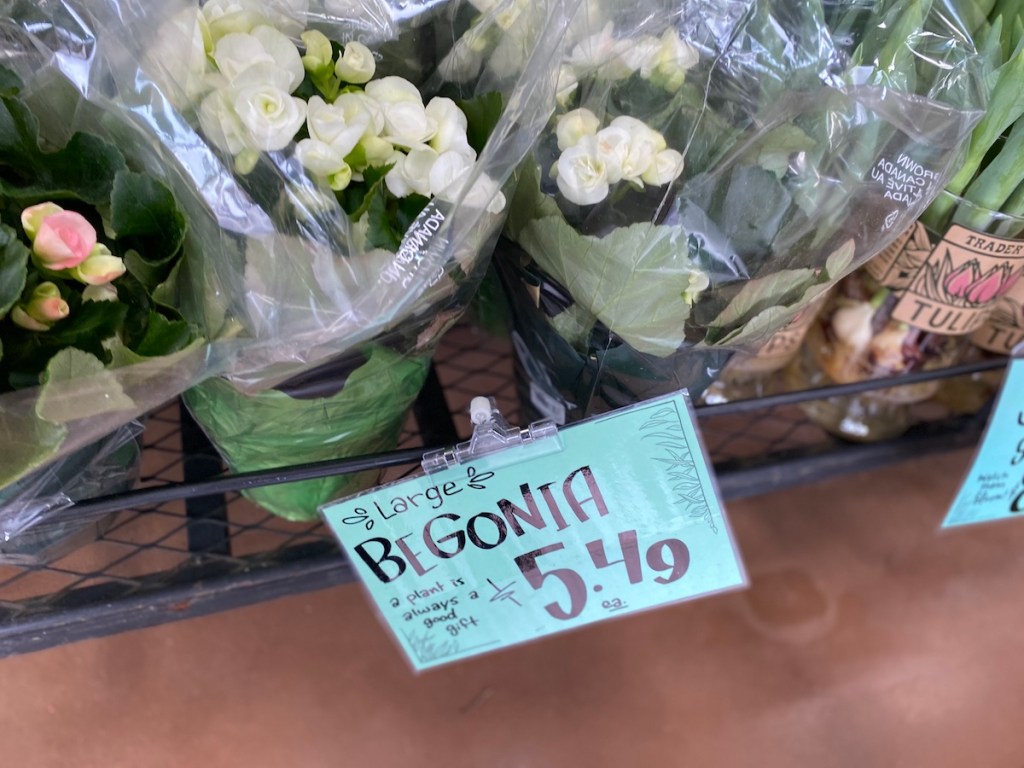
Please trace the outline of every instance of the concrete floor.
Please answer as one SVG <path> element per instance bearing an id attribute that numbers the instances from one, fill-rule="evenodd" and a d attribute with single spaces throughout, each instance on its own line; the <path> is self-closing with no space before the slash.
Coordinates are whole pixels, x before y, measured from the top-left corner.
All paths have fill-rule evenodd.
<path id="1" fill-rule="evenodd" d="M 746 766 L 1018 768 L 1024 764 L 1024 661 L 1016 640 L 1023 631 L 1024 523 L 1009 522 L 938 535 L 938 527 L 970 455 L 958 453 L 729 505 L 753 588 L 594 626 L 414 677 L 355 585 L 1 661 L 0 668 L 0 765 L 22 768 L 347 767 Z"/>

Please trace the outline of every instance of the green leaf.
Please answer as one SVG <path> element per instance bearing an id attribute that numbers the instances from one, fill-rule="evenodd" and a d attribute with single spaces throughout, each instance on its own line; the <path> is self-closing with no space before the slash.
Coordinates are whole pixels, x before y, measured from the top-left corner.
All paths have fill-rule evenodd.
<path id="1" fill-rule="evenodd" d="M 38 418 L 31 408 L 0 408 L 0 440 L 5 447 L 0 456 L 0 488 L 5 488 L 31 472 L 45 465 L 57 453 L 67 434 L 67 429 L 62 425 L 55 425 Z"/>
<path id="2" fill-rule="evenodd" d="M 382 167 L 369 167 L 363 173 L 363 181 L 352 184 L 341 193 L 341 203 L 343 208 L 353 221 L 359 220 L 367 211 L 372 201 L 373 196 L 379 192 L 384 186 L 384 177 L 393 167 L 393 163 Z"/>
<path id="3" fill-rule="evenodd" d="M 145 334 L 139 343 L 134 347 L 134 351 L 143 357 L 158 357 L 168 355 L 185 348 L 193 339 L 192 329 L 188 323 L 182 320 L 171 320 L 156 312 L 151 310 Z"/>
<path id="4" fill-rule="evenodd" d="M 770 275 L 745 282 L 737 294 L 710 325 L 706 339 L 707 343 L 722 343 L 737 327 L 747 323 L 756 316 L 770 309 L 790 304 L 802 295 L 812 285 L 818 282 L 818 275 L 813 269 L 805 269 L 784 270 Z"/>
<path id="5" fill-rule="evenodd" d="M 511 202 L 508 206 L 508 214 L 504 232 L 512 239 L 518 242 L 522 230 L 535 219 L 561 215 L 556 202 L 551 198 L 543 194 L 540 188 L 540 172 L 535 162 L 528 158 L 518 169 L 518 178 Z"/>
<path id="6" fill-rule="evenodd" d="M 29 256 L 29 250 L 19 239 L 14 229 L 5 225 L 0 225 L 0 318 L 4 317 L 11 308 L 19 300 L 26 283 L 26 273 Z"/>
<path id="7" fill-rule="evenodd" d="M 19 76 L 13 70 L 0 66 L 0 97 L 15 97 L 23 88 L 23 84 Z"/>
<path id="8" fill-rule="evenodd" d="M 58 352 L 50 361 L 43 375 L 43 384 L 36 406 L 36 412 L 39 417 L 53 424 L 64 424 L 78 419 L 89 418 L 109 413 L 135 410 L 135 401 L 125 394 L 115 375 L 106 369 L 103 363 L 94 356 L 77 349 L 69 348 Z"/>
<path id="9" fill-rule="evenodd" d="M 576 350 L 585 354 L 588 347 L 588 340 L 596 321 L 596 317 L 578 303 L 576 303 L 551 318 L 551 323 L 559 334 Z"/>
<path id="10" fill-rule="evenodd" d="M 395 228 L 388 209 L 387 192 L 382 184 L 378 184 L 375 191 L 370 198 L 366 214 L 368 223 L 367 236 L 367 242 L 371 247 L 384 249 L 393 252 L 397 251 L 400 246 L 403 232 L 398 232 Z"/>
<path id="11" fill-rule="evenodd" d="M 40 150 L 38 121 L 25 104 L 15 97 L 0 97 L 0 163 L 6 170 L 0 180 L 0 192 L 25 204 L 46 200 L 78 199 L 94 205 L 100 205 L 109 202 L 115 174 L 125 167 L 124 157 L 113 145 L 95 136 L 81 133 L 74 134 L 65 147 L 50 153 Z"/>
<path id="12" fill-rule="evenodd" d="M 658 356 L 666 356 L 677 350 L 685 336 L 685 324 L 691 307 L 681 298 L 690 285 L 689 277 L 693 266 L 687 255 L 688 247 L 685 234 L 672 227 L 638 224 L 616 229 L 603 238 L 580 235 L 558 215 L 533 221 L 521 231 L 520 243 L 542 268 L 569 290 L 575 301 L 638 351 Z"/>
<path id="13" fill-rule="evenodd" d="M 470 145 L 478 154 L 482 152 L 492 132 L 500 119 L 503 109 L 503 98 L 500 92 L 488 92 L 469 100 L 459 100 L 457 105 L 467 117 L 467 138 Z"/>
<path id="14" fill-rule="evenodd" d="M 185 217 L 168 188 L 150 176 L 129 171 L 120 171 L 115 178 L 111 198 L 111 223 L 120 247 L 126 249 L 125 262 L 132 275 L 150 291 L 165 279 L 174 265 L 174 261 L 181 251 L 187 228 Z"/>
<path id="15" fill-rule="evenodd" d="M 856 246 L 852 238 L 846 241 L 838 248 L 829 255 L 826 260 L 826 271 L 828 280 L 835 281 L 844 276 L 855 258 Z"/>
<path id="16" fill-rule="evenodd" d="M 773 173 L 780 180 L 788 170 L 791 156 L 797 153 L 810 151 L 816 148 L 817 144 L 808 134 L 792 123 L 786 123 L 776 127 L 770 131 L 754 146 L 746 153 L 749 159 L 764 169 Z"/>
<path id="17" fill-rule="evenodd" d="M 74 347 L 92 354 L 101 359 L 106 357 L 102 342 L 115 334 L 125 319 L 129 307 L 119 302 L 85 302 L 74 309 L 71 315 L 53 325 L 49 331 L 37 336 L 43 345 L 52 349 L 60 349 L 66 347 Z"/>

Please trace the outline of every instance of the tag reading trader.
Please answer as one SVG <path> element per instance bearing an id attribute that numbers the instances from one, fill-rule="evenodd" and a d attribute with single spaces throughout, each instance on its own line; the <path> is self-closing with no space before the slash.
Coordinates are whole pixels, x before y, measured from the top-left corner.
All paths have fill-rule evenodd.
<path id="1" fill-rule="evenodd" d="M 324 508 L 325 516 L 415 668 L 425 669 L 614 616 L 745 585 L 745 576 L 693 426 L 691 413 L 683 395 L 672 395 L 560 430 L 563 449 L 552 453 L 541 440 L 380 489 Z"/>
<path id="2" fill-rule="evenodd" d="M 1024 360 L 1012 360 L 1007 372 L 998 401 L 981 444 L 967 478 L 943 524 L 944 528 L 1024 515 Z"/>

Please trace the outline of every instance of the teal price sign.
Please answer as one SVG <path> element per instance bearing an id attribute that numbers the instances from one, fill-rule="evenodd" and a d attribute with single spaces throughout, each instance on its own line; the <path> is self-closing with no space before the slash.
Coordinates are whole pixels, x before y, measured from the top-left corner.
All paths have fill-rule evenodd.
<path id="1" fill-rule="evenodd" d="M 987 429 L 967 477 L 943 524 L 943 528 L 1024 516 L 1024 359 L 1011 360 L 1002 388 Z"/>
<path id="2" fill-rule="evenodd" d="M 392 632 L 418 671 L 573 628 L 657 606 L 745 586 L 747 580 L 695 429 L 686 395 L 677 394 L 604 415 L 560 430 L 557 437 L 524 444 L 391 485 L 324 507 L 324 514 Z M 560 441 L 560 449 L 554 451 L 550 440 Z"/>

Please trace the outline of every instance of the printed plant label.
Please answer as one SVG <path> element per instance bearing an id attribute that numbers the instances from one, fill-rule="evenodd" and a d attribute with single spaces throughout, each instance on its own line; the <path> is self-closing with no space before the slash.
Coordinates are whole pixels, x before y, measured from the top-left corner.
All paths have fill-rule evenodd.
<path id="1" fill-rule="evenodd" d="M 325 506 L 323 516 L 340 541 L 383 618 L 417 671 L 558 632 L 650 608 L 744 586 L 745 576 L 693 423 L 693 415 L 683 394 L 676 394 L 606 414 L 559 430 L 563 448 L 553 453 L 539 440 Z"/>
<path id="2" fill-rule="evenodd" d="M 953 225 L 920 266 L 892 313 L 892 318 L 929 332 L 951 335 L 962 335 L 974 332 L 981 326 L 994 304 L 1012 287 L 1024 262 L 1024 242 L 975 232 L 959 225 Z"/>
<path id="3" fill-rule="evenodd" d="M 1011 360 L 1002 389 L 972 466 L 943 524 L 944 528 L 1024 516 L 1024 360 Z"/>
<path id="4" fill-rule="evenodd" d="M 917 222 L 900 234 L 893 243 L 870 260 L 865 267 L 866 271 L 883 285 L 894 290 L 904 290 L 909 286 L 915 275 L 932 251 L 931 245 L 927 231 L 923 224 Z"/>
<path id="5" fill-rule="evenodd" d="M 971 340 L 977 347 L 999 354 L 1009 355 L 1017 345 L 1024 343 L 1024 277 L 1019 277 L 1010 289 L 995 305 L 983 326 L 971 336 Z"/>

